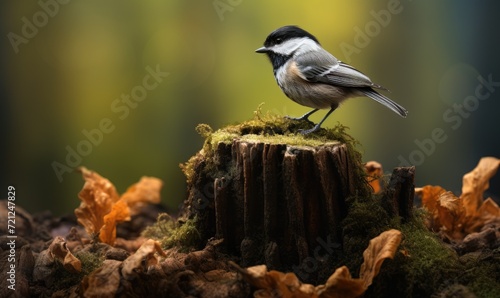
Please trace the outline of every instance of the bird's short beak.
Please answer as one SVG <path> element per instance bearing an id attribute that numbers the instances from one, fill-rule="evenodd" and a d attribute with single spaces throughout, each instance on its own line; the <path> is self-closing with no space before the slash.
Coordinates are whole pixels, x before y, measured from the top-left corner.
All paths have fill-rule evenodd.
<path id="1" fill-rule="evenodd" d="M 255 52 L 260 53 L 264 53 L 268 52 L 268 49 L 266 47 L 263 47 L 256 49 Z"/>

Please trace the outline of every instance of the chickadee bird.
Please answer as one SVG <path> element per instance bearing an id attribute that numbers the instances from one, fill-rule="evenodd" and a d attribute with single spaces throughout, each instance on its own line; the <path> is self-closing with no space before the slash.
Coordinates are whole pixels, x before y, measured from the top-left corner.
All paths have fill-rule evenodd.
<path id="1" fill-rule="evenodd" d="M 351 66 L 340 61 L 321 47 L 317 39 L 310 33 L 296 26 L 284 26 L 271 33 L 266 39 L 263 46 L 255 51 L 259 53 L 266 53 L 271 61 L 276 81 L 286 96 L 299 104 L 310 107 L 314 109 L 301 117 L 292 119 L 309 121 L 308 117 L 320 109 L 330 109 L 322 120 L 311 129 L 299 131 L 303 134 L 307 134 L 317 131 L 328 116 L 345 100 L 352 97 L 363 96 L 369 97 L 389 108 L 403 117 L 407 116 L 407 110 L 390 99 L 374 90 L 374 88 L 389 91 L 385 88 L 374 83 L 365 75 Z"/>

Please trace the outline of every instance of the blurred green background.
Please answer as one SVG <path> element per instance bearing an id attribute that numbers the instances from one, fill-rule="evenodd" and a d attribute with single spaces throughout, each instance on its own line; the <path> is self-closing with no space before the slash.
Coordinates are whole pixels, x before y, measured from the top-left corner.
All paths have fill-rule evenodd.
<path id="1" fill-rule="evenodd" d="M 121 192 L 144 175 L 159 177 L 165 181 L 161 199 L 174 212 L 187 193 L 184 177 L 178 165 L 200 150 L 203 140 L 193 129 L 199 123 L 207 123 L 214 128 L 251 118 L 258 105 L 265 101 L 263 109 L 286 115 L 298 116 L 310 110 L 288 100 L 275 83 L 271 66 L 265 56 L 254 53 L 271 31 L 283 25 L 296 24 L 316 35 L 324 47 L 341 60 L 351 64 L 391 91 L 389 96 L 409 110 L 408 118 L 404 119 L 366 97 L 347 101 L 323 125 L 332 127 L 338 122 L 350 127 L 350 134 L 361 142 L 365 161 L 378 160 L 387 172 L 407 161 L 417 165 L 417 185 L 439 184 L 459 194 L 463 174 L 471 170 L 483 155 L 500 156 L 499 126 L 498 119 L 500 88 L 494 84 L 500 81 L 500 17 L 500 1 L 442 1 L 255 1 L 241 0 L 189 1 L 173 0 L 123 1 L 42 0 L 38 1 L 1 1 L 1 74 L 2 186 L 6 194 L 8 185 L 16 186 L 17 204 L 32 212 L 49 209 L 56 214 L 69 213 L 80 204 L 77 195 L 84 183 L 77 172 L 64 172 L 75 165 L 85 166 L 110 179 Z M 485 100 L 474 100 L 479 75 L 494 82 L 480 91 L 491 95 Z M 152 88 L 151 69 L 169 73 Z M 499 178 L 494 178 L 489 195 L 500 195 Z M 81 151 L 80 158 L 72 157 L 71 167 L 66 160 L 70 150 Z M 96 133 L 103 118 L 110 133 Z M 127 101 L 122 99 L 132 95 L 140 96 L 141 101 Z M 311 117 L 315 122 L 322 118 L 325 111 Z M 65 166 L 58 175 L 54 169 L 55 164 Z M 94 136 L 93 145 L 85 134 L 84 130 Z M 429 140 L 440 131 L 439 142 Z M 141 89 L 146 79 L 150 90 Z"/>

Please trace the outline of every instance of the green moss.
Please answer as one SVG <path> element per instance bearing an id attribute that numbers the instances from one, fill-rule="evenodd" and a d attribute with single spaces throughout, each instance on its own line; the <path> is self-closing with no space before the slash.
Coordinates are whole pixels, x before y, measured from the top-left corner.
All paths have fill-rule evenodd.
<path id="1" fill-rule="evenodd" d="M 347 203 L 349 206 L 348 214 L 341 224 L 343 228 L 342 233 L 344 235 L 343 242 L 343 249 L 346 256 L 339 265 L 345 265 L 349 268 L 360 268 L 363 261 L 363 252 L 369 244 L 369 241 L 377 236 L 381 233 L 391 228 L 397 228 L 397 226 L 391 225 L 391 219 L 388 213 L 382 207 L 380 196 L 361 197 L 360 196 L 348 198 Z"/>
<path id="2" fill-rule="evenodd" d="M 383 208 L 382 196 L 353 196 L 346 201 L 349 207 L 348 214 L 342 223 L 343 241 L 343 256 L 334 256 L 333 268 L 345 265 L 350 269 L 353 276 L 357 276 L 360 267 L 363 261 L 362 255 L 370 240 L 384 231 L 393 228 L 400 230 L 403 235 L 403 239 L 393 260 L 385 260 L 378 276 L 374 279 L 365 296 L 370 297 L 430 297 L 456 284 L 463 285 L 478 297 L 500 297 L 500 249 L 478 253 L 472 253 L 459 258 L 456 252 L 438 238 L 436 234 L 426 228 L 424 221 L 427 215 L 424 210 L 416 209 L 412 218 L 403 222 L 397 217 L 391 217 L 389 212 Z"/>
<path id="3" fill-rule="evenodd" d="M 151 238 L 157 240 L 163 239 L 166 236 L 171 235 L 174 230 L 176 225 L 175 220 L 171 216 L 166 213 L 162 213 L 158 215 L 156 223 L 151 226 L 147 227 L 141 234 L 144 238 Z"/>
<path id="4" fill-rule="evenodd" d="M 54 273 L 54 277 L 55 283 L 52 287 L 54 290 L 67 289 L 71 287 L 80 283 L 83 279 L 86 276 L 101 266 L 105 258 L 102 254 L 98 253 L 94 253 L 86 251 L 80 251 L 75 253 L 75 257 L 81 261 L 81 272 L 75 273 L 70 272 L 65 269 L 62 263 L 60 263 L 57 259 L 55 263 L 56 269 Z"/>
<path id="5" fill-rule="evenodd" d="M 397 252 L 393 260 L 386 260 L 381 269 L 379 276 L 376 277 L 366 296 L 403 297 L 430 297 L 438 291 L 444 285 L 451 284 L 461 269 L 456 252 L 445 245 L 442 242 L 437 236 L 426 228 L 423 222 L 422 212 L 416 210 L 416 215 L 408 221 L 401 222 L 396 218 L 389 219 L 383 212 L 377 211 L 377 214 L 382 214 L 382 221 L 376 226 L 380 227 L 395 228 L 401 231 L 403 235 L 403 239 Z"/>
<path id="6" fill-rule="evenodd" d="M 472 253 L 462 256 L 460 259 L 464 266 L 464 270 L 459 279 L 460 282 L 467 285 L 478 297 L 500 297 L 500 248 L 490 251 L 486 250 L 481 253 Z"/>
<path id="7" fill-rule="evenodd" d="M 371 297 L 430 297 L 445 285 L 453 283 L 457 278 L 462 269 L 455 251 L 449 248 L 433 233 L 426 228 L 423 222 L 423 214 L 419 211 L 409 220 L 402 222 L 399 217 L 392 217 L 384 207 L 382 196 L 350 197 L 347 202 L 349 206 L 348 214 L 342 223 L 344 239 L 343 248 L 344 255 L 335 266 L 345 265 L 351 269 L 353 276 L 357 276 L 360 267 L 363 261 L 363 253 L 371 239 L 377 236 L 382 232 L 392 228 L 400 230 L 404 236 L 398 252 L 393 260 L 387 260 L 383 263 L 380 273 L 375 279 L 366 296 Z"/>
<path id="8" fill-rule="evenodd" d="M 204 162 L 213 162 L 213 155 L 219 143 L 231 144 L 236 139 L 252 142 L 262 142 L 272 144 L 285 144 L 293 146 L 308 146 L 315 147 L 327 144 L 338 143 L 346 144 L 352 161 L 358 162 L 360 166 L 357 176 L 362 178 L 364 185 L 364 172 L 361 166 L 361 153 L 356 149 L 360 144 L 351 136 L 347 132 L 348 128 L 339 123 L 332 128 L 323 128 L 316 132 L 306 135 L 302 135 L 298 131 L 302 129 L 309 129 L 313 127 L 313 123 L 306 121 L 292 120 L 280 115 L 269 112 L 262 114 L 262 103 L 255 112 L 252 119 L 237 124 L 229 125 L 215 131 L 208 124 L 199 124 L 196 129 L 199 134 L 206 139 L 203 148 L 186 162 L 181 167 L 186 176 L 188 185 L 192 183 L 193 178 L 202 171 L 204 175 L 215 177 L 214 172 L 215 166 Z M 365 186 L 359 185 L 359 189 Z"/>
<path id="9" fill-rule="evenodd" d="M 184 222 L 178 222 L 176 221 L 166 213 L 163 213 L 158 216 L 157 222 L 153 225 L 147 228 L 142 232 L 142 236 L 160 241 L 162 245 L 162 248 L 167 249 L 174 247 L 178 247 L 182 250 L 186 251 L 190 250 L 197 245 L 200 240 L 200 235 L 196 228 L 196 218 L 187 220 Z"/>
<path id="10" fill-rule="evenodd" d="M 86 251 L 80 251 L 82 252 L 78 252 L 74 255 L 82 262 L 82 269 L 81 273 L 84 277 L 85 276 L 89 274 L 101 266 L 104 260 L 105 259 L 103 255 L 90 252 Z"/>
<path id="11" fill-rule="evenodd" d="M 405 237 L 399 249 L 407 254 L 399 254 L 395 262 L 405 274 L 405 293 L 414 296 L 429 296 L 436 292 L 442 285 L 452 283 L 455 278 L 460 271 L 461 267 L 458 261 L 458 256 L 452 249 L 445 246 L 439 238 L 425 227 L 421 216 L 417 216 L 411 221 L 401 225 L 400 229 Z"/>

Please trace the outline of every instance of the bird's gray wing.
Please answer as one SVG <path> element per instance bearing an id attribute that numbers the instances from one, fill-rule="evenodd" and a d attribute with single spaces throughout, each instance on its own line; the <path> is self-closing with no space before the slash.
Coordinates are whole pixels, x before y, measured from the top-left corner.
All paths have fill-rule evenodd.
<path id="1" fill-rule="evenodd" d="M 347 87 L 369 87 L 387 90 L 383 87 L 372 82 L 366 75 L 349 65 L 338 60 L 331 54 L 323 50 L 313 51 L 301 54 L 295 58 L 298 68 L 302 74 L 303 78 L 311 82 L 319 82 L 336 86 Z"/>
<path id="2" fill-rule="evenodd" d="M 406 117 L 408 113 L 406 109 L 385 96 L 379 93 L 372 88 L 388 90 L 380 85 L 375 84 L 365 75 L 351 66 L 340 61 L 324 50 L 317 51 L 304 53 L 295 57 L 296 65 L 299 71 L 299 75 L 304 79 L 310 82 L 315 82 L 327 84 L 338 87 L 344 87 L 356 89 L 360 93 L 371 98 L 389 108 L 401 116 Z"/>

